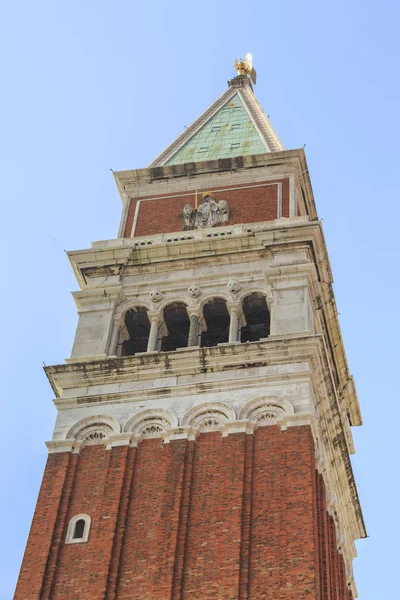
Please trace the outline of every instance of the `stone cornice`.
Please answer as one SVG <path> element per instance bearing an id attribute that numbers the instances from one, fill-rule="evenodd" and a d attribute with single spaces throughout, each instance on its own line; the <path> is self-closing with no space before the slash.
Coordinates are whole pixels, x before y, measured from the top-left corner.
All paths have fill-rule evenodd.
<path id="1" fill-rule="evenodd" d="M 248 369 L 253 369 L 285 363 L 290 364 L 307 361 L 313 353 L 315 344 L 322 344 L 321 336 L 308 335 L 292 337 L 287 336 L 270 338 L 266 341 L 243 344 L 236 343 L 207 348 L 182 348 L 177 352 L 140 353 L 133 356 L 86 362 L 77 362 L 45 367 L 44 369 L 58 398 L 64 397 L 67 390 L 82 387 L 82 400 L 90 402 L 87 387 L 139 380 L 143 382 L 148 381 L 154 393 L 157 391 L 151 383 L 156 379 L 161 381 L 165 379 L 169 388 L 173 384 L 173 393 L 180 395 L 177 389 L 177 378 L 199 374 L 203 380 L 207 374 L 226 373 L 228 382 L 233 378 L 228 374 L 236 369 L 243 373 Z M 244 375 L 249 379 L 249 372 Z M 191 389 L 189 382 L 186 389 Z M 142 395 L 143 389 L 137 392 Z M 291 353 L 287 352 L 290 347 Z"/>
<path id="2" fill-rule="evenodd" d="M 170 270 L 172 264 L 179 270 L 179 264 L 188 259 L 201 259 L 208 256 L 216 256 L 220 257 L 237 252 L 239 260 L 243 260 L 242 252 L 260 251 L 267 248 L 271 250 L 271 257 L 282 252 L 285 247 L 290 248 L 293 244 L 312 243 L 324 281 L 332 282 L 331 272 L 326 259 L 326 249 L 323 238 L 321 224 L 317 222 L 310 222 L 306 217 L 294 217 L 296 218 L 220 227 L 210 236 L 208 229 L 191 232 L 192 239 L 180 240 L 181 232 L 149 236 L 142 238 L 126 238 L 94 243 L 91 249 L 67 252 L 81 288 L 102 284 L 97 282 L 98 278 L 105 275 L 109 278 L 114 278 L 109 283 L 117 284 L 121 276 L 140 266 L 141 272 L 154 270 L 155 263 L 167 263 Z M 93 284 L 90 279 L 96 276 L 96 280 Z M 252 258 L 246 255 L 246 260 Z"/>

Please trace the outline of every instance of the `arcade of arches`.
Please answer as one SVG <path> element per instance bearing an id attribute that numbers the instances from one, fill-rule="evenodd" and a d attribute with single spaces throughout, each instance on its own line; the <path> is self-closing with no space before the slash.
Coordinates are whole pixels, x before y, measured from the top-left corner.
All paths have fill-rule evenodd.
<path id="1" fill-rule="evenodd" d="M 257 292 L 248 294 L 241 302 L 227 302 L 224 298 L 218 297 L 210 298 L 201 310 L 199 307 L 188 307 L 184 302 L 172 302 L 165 307 L 162 312 L 152 312 L 142 306 L 135 307 L 127 311 L 124 316 L 124 321 L 119 332 L 117 351 L 117 356 L 128 356 L 142 352 L 162 351 L 168 352 L 181 348 L 198 346 L 203 347 L 212 347 L 222 343 L 235 342 L 253 342 L 268 338 L 270 331 L 270 315 L 264 294 Z"/>

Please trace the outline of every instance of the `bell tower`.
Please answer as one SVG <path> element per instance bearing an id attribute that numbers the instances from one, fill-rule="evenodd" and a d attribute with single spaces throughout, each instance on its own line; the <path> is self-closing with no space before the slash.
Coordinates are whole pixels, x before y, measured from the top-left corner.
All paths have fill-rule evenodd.
<path id="1" fill-rule="evenodd" d="M 15 594 L 15 600 L 183 600 L 194 599 L 353 600 L 357 595 L 352 568 L 356 540 L 366 534 L 350 460 L 354 449 L 350 427 L 362 425 L 356 390 L 346 359 L 332 286 L 332 276 L 321 223 L 317 215 L 304 150 L 285 150 L 254 94 L 255 72 L 249 56 L 236 62 L 237 73 L 222 96 L 146 168 L 113 173 L 124 204 L 118 238 L 93 243 L 91 248 L 68 253 L 80 289 L 73 294 L 80 316 L 71 355 L 64 364 L 46 367 L 58 413 L 52 440 L 47 443 L 49 454 Z"/>

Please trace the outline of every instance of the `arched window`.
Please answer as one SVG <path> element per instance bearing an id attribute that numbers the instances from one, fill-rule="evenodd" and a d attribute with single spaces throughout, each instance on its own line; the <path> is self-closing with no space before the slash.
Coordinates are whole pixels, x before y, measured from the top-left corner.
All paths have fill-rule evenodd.
<path id="1" fill-rule="evenodd" d="M 164 320 L 167 331 L 167 334 L 162 337 L 161 351 L 171 351 L 188 346 L 188 339 L 190 323 L 186 305 L 181 302 L 175 302 L 164 308 Z"/>
<path id="2" fill-rule="evenodd" d="M 91 524 L 91 519 L 89 515 L 85 514 L 78 514 L 71 519 L 69 523 L 66 538 L 66 544 L 79 543 L 86 542 L 88 541 Z"/>
<path id="3" fill-rule="evenodd" d="M 201 333 L 201 346 L 206 347 L 215 346 L 220 343 L 225 343 L 229 341 L 229 333 L 230 319 L 226 304 L 226 300 L 222 298 L 213 298 L 203 306 L 203 315 L 206 327 L 206 330 Z"/>
<path id="4" fill-rule="evenodd" d="M 270 332 L 270 315 L 265 298 L 261 293 L 256 292 L 249 295 L 244 298 L 242 303 L 242 307 L 245 324 L 241 329 L 240 334 L 240 341 L 242 342 L 257 341 L 268 336 Z"/>
<path id="5" fill-rule="evenodd" d="M 119 343 L 120 351 L 117 353 L 121 356 L 128 356 L 133 355 L 139 352 L 146 352 L 147 350 L 148 339 L 150 330 L 150 323 L 147 314 L 147 308 L 141 306 L 131 309 L 126 312 L 124 321 L 125 325 L 121 332 Z"/>
<path id="6" fill-rule="evenodd" d="M 85 523 L 84 519 L 79 519 L 75 524 L 75 530 L 74 528 L 73 538 L 74 540 L 78 539 L 82 539 L 84 535 Z"/>

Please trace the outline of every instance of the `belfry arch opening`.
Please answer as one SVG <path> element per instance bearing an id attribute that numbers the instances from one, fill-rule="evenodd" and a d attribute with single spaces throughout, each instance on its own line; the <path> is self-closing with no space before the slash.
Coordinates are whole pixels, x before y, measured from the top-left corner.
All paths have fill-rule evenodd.
<path id="1" fill-rule="evenodd" d="M 225 299 L 216 297 L 212 299 L 205 304 L 203 308 L 203 316 L 205 323 L 205 329 L 201 335 L 201 347 L 208 347 L 215 346 L 221 343 L 225 343 L 229 341 L 229 336 L 230 318 Z"/>
<path id="2" fill-rule="evenodd" d="M 164 321 L 166 329 L 166 334 L 162 336 L 161 345 L 161 351 L 171 351 L 188 346 L 188 339 L 190 323 L 186 305 L 182 302 L 174 302 L 164 308 Z"/>
<path id="3" fill-rule="evenodd" d="M 242 302 L 242 306 L 243 316 L 245 323 L 241 328 L 240 333 L 240 340 L 242 343 L 256 341 L 269 336 L 270 330 L 270 315 L 266 301 L 265 296 L 260 293 L 256 292 L 245 297 Z"/>
<path id="4" fill-rule="evenodd" d="M 131 309 L 125 313 L 124 322 L 124 326 L 121 332 L 119 344 L 120 350 L 119 354 L 122 356 L 129 356 L 141 352 L 146 352 L 147 348 L 148 340 L 150 329 L 150 324 L 147 313 L 147 308 L 139 306 Z"/>

